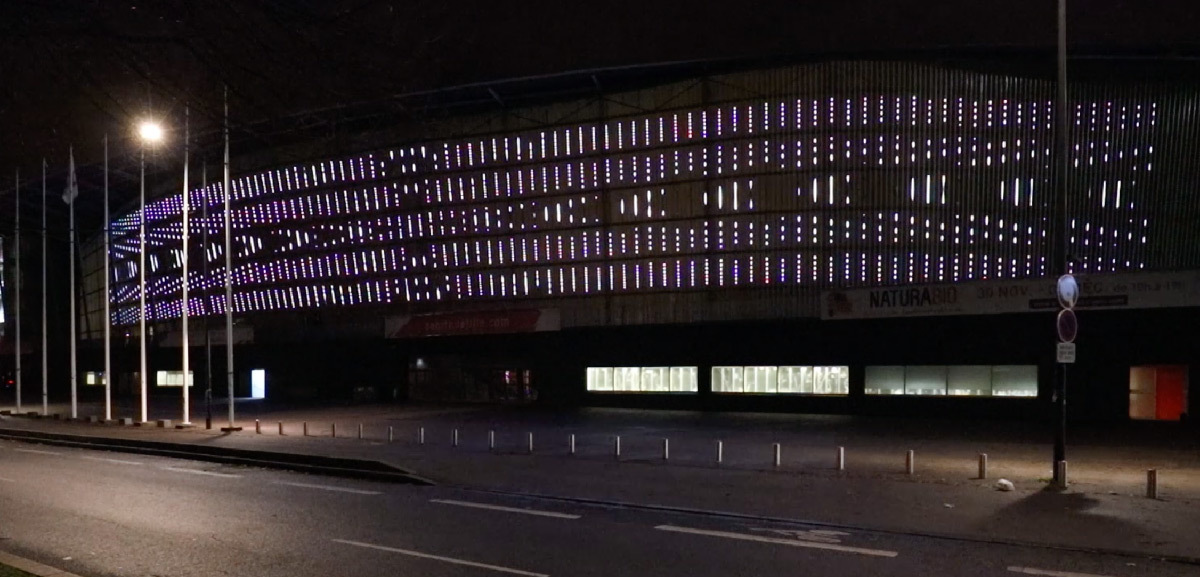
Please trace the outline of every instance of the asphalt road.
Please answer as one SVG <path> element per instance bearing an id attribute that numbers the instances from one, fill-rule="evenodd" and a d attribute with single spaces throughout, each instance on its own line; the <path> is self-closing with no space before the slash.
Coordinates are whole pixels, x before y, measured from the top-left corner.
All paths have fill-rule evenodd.
<path id="1" fill-rule="evenodd" d="M 82 575 L 147 576 L 342 576 L 665 575 L 990 576 L 1039 575 L 1067 577 L 1195 576 L 1200 567 L 1136 558 L 905 535 L 601 506 L 445 488 L 384 484 L 153 457 L 0 441 L 0 548 Z"/>

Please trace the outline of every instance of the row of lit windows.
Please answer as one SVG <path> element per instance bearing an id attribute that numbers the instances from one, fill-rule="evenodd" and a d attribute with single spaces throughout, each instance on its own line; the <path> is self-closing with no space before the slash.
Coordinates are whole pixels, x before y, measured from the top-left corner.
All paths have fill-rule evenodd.
<path id="1" fill-rule="evenodd" d="M 588 391 L 597 392 L 672 392 L 697 393 L 697 366 L 688 367 L 590 367 L 586 369 L 586 387 Z"/>
<path id="2" fill-rule="evenodd" d="M 865 394 L 872 395 L 963 396 L 1036 397 L 1038 393 L 1038 382 L 1037 367 L 1033 365 L 1005 365 L 999 366 L 977 365 L 963 365 L 945 366 L 922 365 L 918 366 L 870 366 L 865 369 Z"/>
<path id="3" fill-rule="evenodd" d="M 849 366 L 714 366 L 712 370 L 712 392 L 717 393 L 776 394 L 845 395 L 849 394 Z"/>

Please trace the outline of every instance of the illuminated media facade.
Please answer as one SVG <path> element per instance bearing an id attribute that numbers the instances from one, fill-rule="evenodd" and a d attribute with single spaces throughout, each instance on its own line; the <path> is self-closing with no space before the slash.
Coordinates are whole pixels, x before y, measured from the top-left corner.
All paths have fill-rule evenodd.
<path id="1" fill-rule="evenodd" d="M 463 123 L 445 136 L 242 175 L 232 181 L 234 307 L 237 313 L 383 304 L 405 313 L 488 307 L 488 303 L 600 302 L 613 296 L 726 291 L 816 300 L 819 289 L 1037 277 L 1049 275 L 1051 240 L 1055 232 L 1052 156 L 1052 85 L 1047 81 L 907 64 L 829 63 L 705 78 L 584 101 L 557 120 L 511 122 L 520 129 L 472 131 Z M 1171 234 L 1161 222 L 1172 192 L 1164 184 L 1174 169 L 1156 163 L 1170 147 L 1195 146 L 1170 136 L 1186 103 L 1139 86 L 1081 87 L 1072 98 L 1070 240 L 1078 272 L 1104 272 L 1195 265 L 1183 257 L 1149 249 Z M 191 191 L 190 311 L 197 315 L 224 313 L 224 198 L 220 183 Z M 181 194 L 156 199 L 146 210 L 149 318 L 157 322 L 180 316 L 181 307 Z M 126 326 L 138 320 L 138 211 L 113 221 L 113 321 Z M 571 106 L 557 105 L 519 116 L 541 119 Z"/>

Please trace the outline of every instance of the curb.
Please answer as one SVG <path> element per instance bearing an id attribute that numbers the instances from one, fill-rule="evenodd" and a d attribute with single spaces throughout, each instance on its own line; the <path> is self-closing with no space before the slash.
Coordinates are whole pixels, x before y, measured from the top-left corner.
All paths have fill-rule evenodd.
<path id="1" fill-rule="evenodd" d="M 21 557 L 0 551 L 0 565 L 6 565 L 18 570 L 26 572 L 38 577 L 81 577 L 76 574 L 64 571 Z"/>
<path id="2" fill-rule="evenodd" d="M 60 446 L 94 449 L 238 465 L 251 466 L 347 478 L 421 485 L 435 485 L 433 481 L 401 468 L 378 461 L 288 453 L 193 445 L 188 444 L 51 433 L 0 428 L 0 438 L 18 441 Z"/>

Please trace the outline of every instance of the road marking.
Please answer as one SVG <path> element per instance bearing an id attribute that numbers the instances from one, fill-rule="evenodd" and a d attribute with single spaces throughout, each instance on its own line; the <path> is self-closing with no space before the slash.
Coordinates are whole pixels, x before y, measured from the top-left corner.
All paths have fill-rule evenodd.
<path id="1" fill-rule="evenodd" d="M 6 478 L 0 477 L 0 482 L 10 482 L 14 483 L 16 482 L 15 480 Z"/>
<path id="2" fill-rule="evenodd" d="M 1012 566 L 1007 568 L 1008 571 L 1018 573 L 1051 577 L 1107 577 L 1102 575 L 1073 572 L 1068 572 L 1048 570 L 1028 567 L 1022 567 Z"/>
<path id="3" fill-rule="evenodd" d="M 529 577 L 549 577 L 549 575 L 524 571 L 510 568 L 464 560 L 413 551 L 354 541 L 338 539 L 333 539 L 334 542 L 343 544 L 401 554 L 421 558 L 441 561 L 450 563 Z"/>
<path id="4" fill-rule="evenodd" d="M 172 467 L 164 467 L 164 469 L 170 471 L 194 474 L 227 478 L 240 478 L 242 475 L 221 473 L 186 468 Z"/>
<path id="5" fill-rule="evenodd" d="M 13 451 L 19 452 L 37 454 L 58 456 L 62 454 L 57 452 L 38 450 L 30 449 L 24 449 L 18 448 Z"/>
<path id="6" fill-rule="evenodd" d="M 276 481 L 275 484 L 306 488 L 318 489 L 330 491 L 341 492 L 365 495 L 378 495 L 383 493 L 377 491 L 363 490 L 324 485 L 290 482 Z"/>
<path id="7" fill-rule="evenodd" d="M 142 462 L 133 461 L 99 457 L 89 456 L 82 456 L 82 458 L 87 460 L 107 462 L 116 464 L 133 465 L 143 465 Z"/>
<path id="8" fill-rule="evenodd" d="M 899 554 L 894 551 L 861 548 L 825 543 L 768 537 L 731 532 L 698 529 L 668 525 L 655 526 L 655 529 L 665 531 L 717 537 L 776 544 L 798 547 L 818 549 L 882 557 L 895 557 Z"/>
<path id="9" fill-rule="evenodd" d="M 531 515 L 565 519 L 580 519 L 580 515 L 562 513 L 502 506 L 471 502 L 455 500 L 431 499 L 430 502 L 444 504 L 466 507 L 508 512 Z"/>

